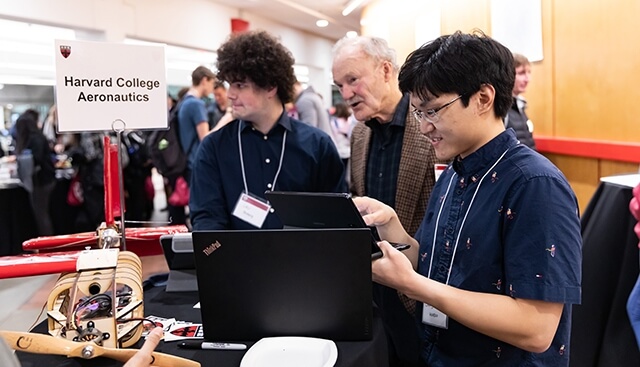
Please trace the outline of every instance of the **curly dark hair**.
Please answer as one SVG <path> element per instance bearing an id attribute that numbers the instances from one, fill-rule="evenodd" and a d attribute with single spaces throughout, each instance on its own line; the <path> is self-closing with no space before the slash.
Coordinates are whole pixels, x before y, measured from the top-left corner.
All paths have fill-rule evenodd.
<path id="1" fill-rule="evenodd" d="M 265 90 L 276 86 L 278 97 L 283 104 L 293 100 L 293 86 L 296 81 L 293 68 L 294 59 L 290 51 L 279 42 L 276 38 L 265 31 L 248 31 L 232 35 L 217 51 L 217 59 L 218 79 L 226 81 L 230 83 L 237 82 L 251 81 L 261 88 Z"/>

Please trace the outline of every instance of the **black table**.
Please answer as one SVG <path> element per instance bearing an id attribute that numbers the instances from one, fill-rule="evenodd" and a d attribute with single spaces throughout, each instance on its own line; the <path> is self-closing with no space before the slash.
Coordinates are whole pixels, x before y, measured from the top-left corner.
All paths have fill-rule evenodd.
<path id="1" fill-rule="evenodd" d="M 373 324 L 374 336 L 371 341 L 353 342 L 336 342 L 338 350 L 338 357 L 335 367 L 369 367 L 388 367 L 387 347 L 381 319 L 375 315 Z M 199 308 L 194 310 L 193 306 L 198 300 L 197 292 L 166 293 L 163 287 L 146 287 L 144 295 L 145 315 L 151 315 L 165 317 L 174 317 L 179 320 L 197 322 L 201 320 Z M 179 349 L 176 342 L 161 342 L 156 351 L 179 356 L 194 360 L 199 361 L 203 367 L 238 367 L 246 351 L 189 350 Z M 98 358 L 87 360 L 76 358 L 71 359 L 61 356 L 31 354 L 22 352 L 15 352 L 23 367 L 113 367 L 122 366 L 122 363 L 106 358 Z M 32 332 L 46 333 L 46 322 L 41 322 Z M 248 342 L 246 346 L 251 347 L 255 342 Z M 136 347 L 142 345 L 141 340 Z"/>
<path id="2" fill-rule="evenodd" d="M 19 182 L 0 182 L 0 256 L 13 255 L 22 253 L 22 242 L 29 239 L 36 237 L 38 233 L 36 228 L 35 219 L 30 200 L 29 194 Z"/>
<path id="3" fill-rule="evenodd" d="M 629 211 L 629 205 L 632 195 L 632 188 L 640 182 L 640 175 L 604 177 L 581 219 L 583 243 L 583 261 L 582 304 L 573 307 L 570 365 L 574 367 L 609 366 L 626 366 L 635 367 L 640 366 L 640 352 L 626 310 L 626 302 L 638 276 L 639 268 L 638 239 L 633 229 L 636 222 Z"/>

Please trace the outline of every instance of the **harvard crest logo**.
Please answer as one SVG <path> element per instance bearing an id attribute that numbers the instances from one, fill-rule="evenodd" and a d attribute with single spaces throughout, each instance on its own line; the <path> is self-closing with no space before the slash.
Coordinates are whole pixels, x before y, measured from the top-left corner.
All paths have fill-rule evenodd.
<path id="1" fill-rule="evenodd" d="M 60 48 L 61 55 L 65 58 L 67 58 L 70 56 L 71 52 L 71 46 L 61 45 Z"/>

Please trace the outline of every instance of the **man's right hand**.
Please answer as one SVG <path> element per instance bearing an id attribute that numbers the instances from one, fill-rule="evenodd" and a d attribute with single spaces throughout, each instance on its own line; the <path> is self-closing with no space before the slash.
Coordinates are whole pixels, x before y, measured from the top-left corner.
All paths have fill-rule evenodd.
<path id="1" fill-rule="evenodd" d="M 395 218 L 397 219 L 397 215 L 391 207 L 375 199 L 364 196 L 362 197 L 354 197 L 353 200 L 364 220 L 367 225 L 379 227 L 387 225 Z"/>

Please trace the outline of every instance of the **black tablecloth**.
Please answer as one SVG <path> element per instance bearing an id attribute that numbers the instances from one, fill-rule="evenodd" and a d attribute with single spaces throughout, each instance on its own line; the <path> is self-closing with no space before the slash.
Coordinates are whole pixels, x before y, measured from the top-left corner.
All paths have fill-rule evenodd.
<path id="1" fill-rule="evenodd" d="M 388 366 L 386 341 L 380 317 L 374 316 L 373 328 L 374 336 L 371 341 L 355 342 L 336 342 L 338 350 L 338 357 L 335 367 L 365 367 Z M 164 292 L 164 287 L 149 287 L 144 294 L 145 315 L 152 315 L 170 318 L 174 317 L 179 320 L 197 322 L 201 320 L 199 308 L 194 310 L 193 306 L 198 300 L 197 292 L 169 293 Z M 179 349 L 176 342 L 161 342 L 156 351 L 175 355 L 199 361 L 203 367 L 238 367 L 246 351 L 189 350 Z M 77 358 L 69 359 L 63 356 L 43 355 L 15 352 L 23 367 L 113 367 L 122 366 L 122 363 L 106 358 L 97 358 L 89 360 L 84 360 Z M 46 324 L 44 321 L 34 328 L 34 332 L 46 333 Z M 254 342 L 245 343 L 250 347 Z M 136 347 L 142 345 L 141 340 Z"/>
<path id="2" fill-rule="evenodd" d="M 13 255 L 22 253 L 22 242 L 37 236 L 37 230 L 28 192 L 21 185 L 17 184 L 15 185 L 3 185 L 0 189 L 0 256 Z"/>
<path id="3" fill-rule="evenodd" d="M 636 220 L 631 216 L 628 206 L 632 196 L 632 187 L 605 182 L 601 182 L 582 217 L 583 260 L 582 304 L 573 307 L 570 365 L 574 367 L 609 366 L 640 366 L 640 352 L 626 310 L 626 302 L 638 276 L 639 270 L 638 239 L 633 230 Z"/>

